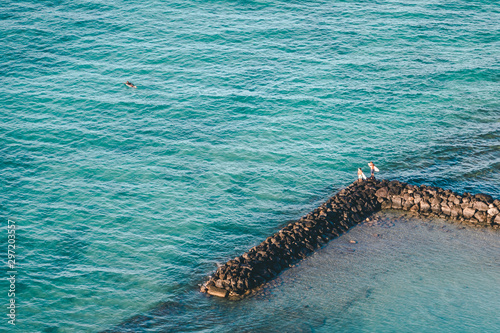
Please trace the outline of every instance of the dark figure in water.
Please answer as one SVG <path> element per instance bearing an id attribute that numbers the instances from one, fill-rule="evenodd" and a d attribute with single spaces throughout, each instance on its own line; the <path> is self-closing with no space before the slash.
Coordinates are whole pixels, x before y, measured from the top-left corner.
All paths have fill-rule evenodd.
<path id="1" fill-rule="evenodd" d="M 126 81 L 125 84 L 126 85 L 129 87 L 133 88 L 137 88 L 135 85 L 128 81 Z"/>

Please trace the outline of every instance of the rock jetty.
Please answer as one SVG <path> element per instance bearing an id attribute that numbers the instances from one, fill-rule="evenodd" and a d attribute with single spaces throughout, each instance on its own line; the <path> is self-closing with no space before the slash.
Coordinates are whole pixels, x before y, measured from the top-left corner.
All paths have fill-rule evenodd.
<path id="1" fill-rule="evenodd" d="M 375 212 L 384 209 L 392 209 L 409 211 L 421 216 L 432 216 L 481 227 L 500 228 L 500 200 L 494 200 L 490 195 L 484 194 L 473 195 L 468 193 L 458 194 L 450 190 L 423 185 L 417 186 L 395 181 L 369 179 L 365 181 L 357 181 L 336 194 L 318 208 L 296 221 L 289 224 L 279 231 L 245 253 L 220 266 L 205 284 L 201 287 L 201 291 L 214 296 L 238 299 L 249 294 L 257 288 L 276 277 L 279 273 L 307 256 L 330 240 L 339 236 Z"/>

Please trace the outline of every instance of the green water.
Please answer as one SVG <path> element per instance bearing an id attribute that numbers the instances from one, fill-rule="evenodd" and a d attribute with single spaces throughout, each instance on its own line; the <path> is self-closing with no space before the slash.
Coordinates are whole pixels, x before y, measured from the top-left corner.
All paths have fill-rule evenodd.
<path id="1" fill-rule="evenodd" d="M 1 60 L 0 91 L 0 211 L 4 235 L 0 237 L 6 258 L 8 218 L 16 222 L 17 270 L 16 289 L 17 323 L 14 329 L 20 332 L 95 332 L 127 325 L 134 316 L 159 312 L 156 322 L 138 318 L 129 330 L 135 331 L 237 330 L 253 321 L 270 330 L 284 328 L 292 311 L 299 322 L 311 317 L 295 301 L 295 293 L 285 285 L 278 293 L 289 303 L 285 312 L 267 296 L 232 305 L 197 294 L 197 287 L 219 264 L 247 250 L 292 220 L 299 218 L 355 179 L 357 169 L 372 160 L 381 170 L 380 177 L 500 197 L 499 9 L 496 1 L 368 1 L 145 1 L 71 1 L 8 1 L 0 5 Z M 424 330 L 429 318 L 408 316 L 408 308 L 423 314 L 434 296 L 420 289 L 442 290 L 442 283 L 431 278 L 435 273 L 431 269 L 406 299 L 396 282 L 409 277 L 402 268 L 397 280 L 388 278 L 380 292 L 361 302 L 355 313 L 337 310 L 337 321 L 324 320 L 296 330 L 336 330 L 399 331 L 398 322 L 415 320 L 406 327 Z M 483 318 L 486 310 L 473 306 L 440 314 L 429 327 L 444 331 L 489 331 L 497 322 L 461 321 L 456 318 Z M 498 308 L 498 300 L 489 297 L 490 287 L 498 293 L 498 282 L 457 296 L 456 304 L 479 304 L 483 299 L 488 308 Z M 342 295 L 312 290 L 301 297 L 319 296 L 307 304 L 324 317 L 331 315 L 320 305 Z M 486 267 L 479 261 L 473 279 L 498 281 L 499 266 Z M 389 313 L 396 320 L 383 325 L 349 326 L 351 322 L 372 323 Z M 219 321 L 218 310 L 228 306 L 241 316 Z M 1 304 L 8 305 L 6 278 L 0 284 Z M 258 314 L 266 302 L 276 309 L 272 316 Z M 4 309 L 0 329 L 12 331 Z M 445 259 L 426 256 L 425 265 L 437 265 Z M 362 292 L 368 282 L 350 285 L 354 293 Z M 439 255 L 462 251 L 460 246 L 453 244 Z M 335 289 L 335 280 L 325 271 L 325 284 Z M 396 260 L 402 264 L 418 260 L 408 255 Z M 285 274 L 310 274 L 305 267 Z M 468 271 L 458 270 L 459 278 L 468 281 Z M 122 85 L 127 79 L 137 85 L 137 90 Z M 437 304 L 447 308 L 448 299 L 436 298 Z M 164 318 L 174 317 L 175 326 L 166 325 Z M 489 253 L 487 242 L 482 242 L 480 250 Z M 387 307 L 390 299 L 400 306 Z M 206 318 L 202 326 L 195 318 Z"/>

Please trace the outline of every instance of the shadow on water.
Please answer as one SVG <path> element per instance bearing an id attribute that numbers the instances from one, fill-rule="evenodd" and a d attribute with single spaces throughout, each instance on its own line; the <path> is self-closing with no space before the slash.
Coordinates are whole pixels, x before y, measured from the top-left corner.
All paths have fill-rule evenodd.
<path id="1" fill-rule="evenodd" d="M 326 325 L 327 319 L 321 308 L 313 303 L 303 304 L 281 302 L 275 294 L 275 289 L 282 287 L 284 283 L 295 284 L 295 278 L 283 275 L 294 268 L 289 268 L 282 271 L 280 275 L 273 280 L 268 282 L 264 287 L 251 296 L 238 301 L 217 298 L 199 292 L 199 277 L 203 273 L 195 269 L 191 278 L 191 283 L 183 289 L 182 295 L 173 300 L 160 303 L 150 310 L 144 313 L 136 315 L 111 328 L 101 331 L 101 333 L 152 332 L 197 332 L 201 331 L 218 332 L 254 332 L 258 331 L 267 332 L 314 332 L 319 328 Z M 343 304 L 342 311 L 348 311 L 353 307 L 371 297 L 374 288 L 368 287 L 351 294 L 352 298 Z M 313 291 L 314 285 L 302 285 L 298 287 L 304 292 Z M 337 246 L 340 254 L 352 253 L 341 246 Z M 387 227 L 393 223 L 380 221 L 376 223 L 381 227 Z M 304 312 L 309 312 L 310 316 L 304 317 Z M 273 318 L 279 318 L 277 323 Z M 329 186 L 326 190 L 333 190 Z M 334 188 L 335 192 L 340 188 Z"/>
<path id="2" fill-rule="evenodd" d="M 127 332 L 140 332 L 155 328 L 166 328 L 167 324 L 174 322 L 178 324 L 180 328 L 182 324 L 181 318 L 185 316 L 191 310 L 190 307 L 179 301 L 168 302 L 162 303 L 152 310 L 145 314 L 140 314 L 130 318 L 113 328 L 108 330 L 102 331 L 102 333 Z"/>
<path id="3" fill-rule="evenodd" d="M 317 312 L 305 305 L 300 312 L 295 304 L 290 304 L 271 311 L 275 315 L 282 318 L 288 316 L 294 319 L 289 322 L 280 319 L 279 325 L 267 316 L 261 318 L 251 317 L 251 313 L 242 311 L 238 302 L 216 299 L 210 299 L 206 296 L 200 295 L 206 299 L 198 298 L 194 304 L 187 299 L 162 303 L 152 310 L 144 314 L 137 315 L 112 328 L 100 332 L 103 333 L 150 332 L 198 332 L 202 331 L 215 332 L 254 332 L 258 331 L 267 332 L 314 332 L 316 328 L 320 327 L 326 323 L 326 316 L 315 316 L 311 319 L 300 323 L 297 319 L 303 315 L 302 311 L 308 311 Z M 247 308 L 244 304 L 241 308 Z"/>
<path id="4" fill-rule="evenodd" d="M 196 287 L 196 290 L 186 291 L 184 295 L 172 301 L 162 302 L 148 312 L 131 317 L 118 325 L 112 328 L 102 331 L 102 333 L 133 332 L 151 332 L 200 331 L 209 330 L 226 331 L 228 325 L 227 320 L 235 306 L 232 302 L 224 299 L 216 299 L 200 293 Z"/>
<path id="5" fill-rule="evenodd" d="M 328 320 L 341 326 L 345 324 L 341 318 L 329 318 L 324 312 L 323 308 L 313 303 L 309 304 L 285 303 L 275 299 L 273 288 L 279 288 L 283 282 L 279 277 L 274 281 L 272 281 L 254 296 L 240 301 L 232 301 L 210 297 L 195 290 L 186 291 L 184 295 L 176 300 L 161 303 L 148 312 L 134 316 L 111 328 L 100 332 L 103 333 L 152 332 L 198 332 L 202 331 L 221 332 L 314 332 L 326 325 Z M 351 298 L 342 304 L 341 312 L 348 313 L 354 308 L 370 299 L 374 291 L 373 287 L 365 287 L 351 295 Z M 263 307 L 266 312 L 251 313 L 258 302 L 257 307 Z M 294 280 L 286 281 L 293 284 Z M 360 314 L 350 314 L 355 317 Z"/>

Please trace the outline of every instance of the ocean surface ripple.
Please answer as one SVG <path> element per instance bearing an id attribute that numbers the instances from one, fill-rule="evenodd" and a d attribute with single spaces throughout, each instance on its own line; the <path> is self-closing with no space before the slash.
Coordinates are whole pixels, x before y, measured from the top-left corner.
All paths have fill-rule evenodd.
<path id="1" fill-rule="evenodd" d="M 273 317 L 246 306 L 196 297 L 196 288 L 218 264 L 249 249 L 293 219 L 297 219 L 356 178 L 356 170 L 373 160 L 381 170 L 379 177 L 476 193 L 483 192 L 500 199 L 500 6 L 497 1 L 294 1 L 55 1 L 7 1 L 0 4 L 1 55 L 0 204 L 4 226 L 8 219 L 17 221 L 17 277 L 18 331 L 23 332 L 96 332 L 124 325 L 134 331 L 228 331 L 253 322 L 251 329 L 272 331 L 284 324 L 290 315 L 300 321 L 307 313 L 289 303 Z M 346 316 L 295 327 L 297 331 L 325 331 L 359 317 L 367 326 L 340 326 L 346 331 L 398 330 L 395 322 L 373 324 L 378 315 L 367 305 L 380 306 L 393 318 L 408 318 L 408 313 L 383 306 L 386 301 L 375 288 L 378 303 L 364 302 L 355 312 L 348 301 L 334 313 Z M 473 318 L 483 307 L 439 313 L 446 324 L 442 327 L 429 309 L 429 293 L 419 291 L 408 299 L 419 323 L 443 331 L 488 331 L 499 322 L 486 322 L 482 328 L 472 321 L 457 322 L 456 316 Z M 204 319 L 203 325 L 170 326 L 163 321 L 147 330 L 148 319 L 156 313 L 175 317 L 178 325 Z M 486 265 L 483 277 L 498 294 L 500 268 L 497 261 Z M 472 302 L 499 309 L 498 299 L 488 297 L 492 289 L 479 288 Z M 221 327 L 222 309 L 237 307 L 231 326 Z M 323 313 L 331 293 L 319 293 L 313 314 Z M 277 286 L 280 300 L 293 300 L 297 293 Z M 499 238 L 498 234 L 475 241 L 482 246 Z M 443 296 L 435 301 L 444 307 L 455 300 Z M 363 279 L 354 293 L 371 286 Z M 139 87 L 133 90 L 122 84 L 128 79 Z M 5 319 L 0 322 L 0 330 L 10 329 Z M 7 283 L 3 281 L 0 292 L 6 296 Z M 363 270 L 364 260 L 351 263 Z M 429 284 L 434 280 L 425 275 L 420 279 Z M 2 247 L 7 249 L 7 237 L 2 235 Z M 262 295 L 260 302 L 274 302 Z M 439 290 L 439 283 L 428 288 Z M 138 314 L 149 314 L 140 321 Z"/>

